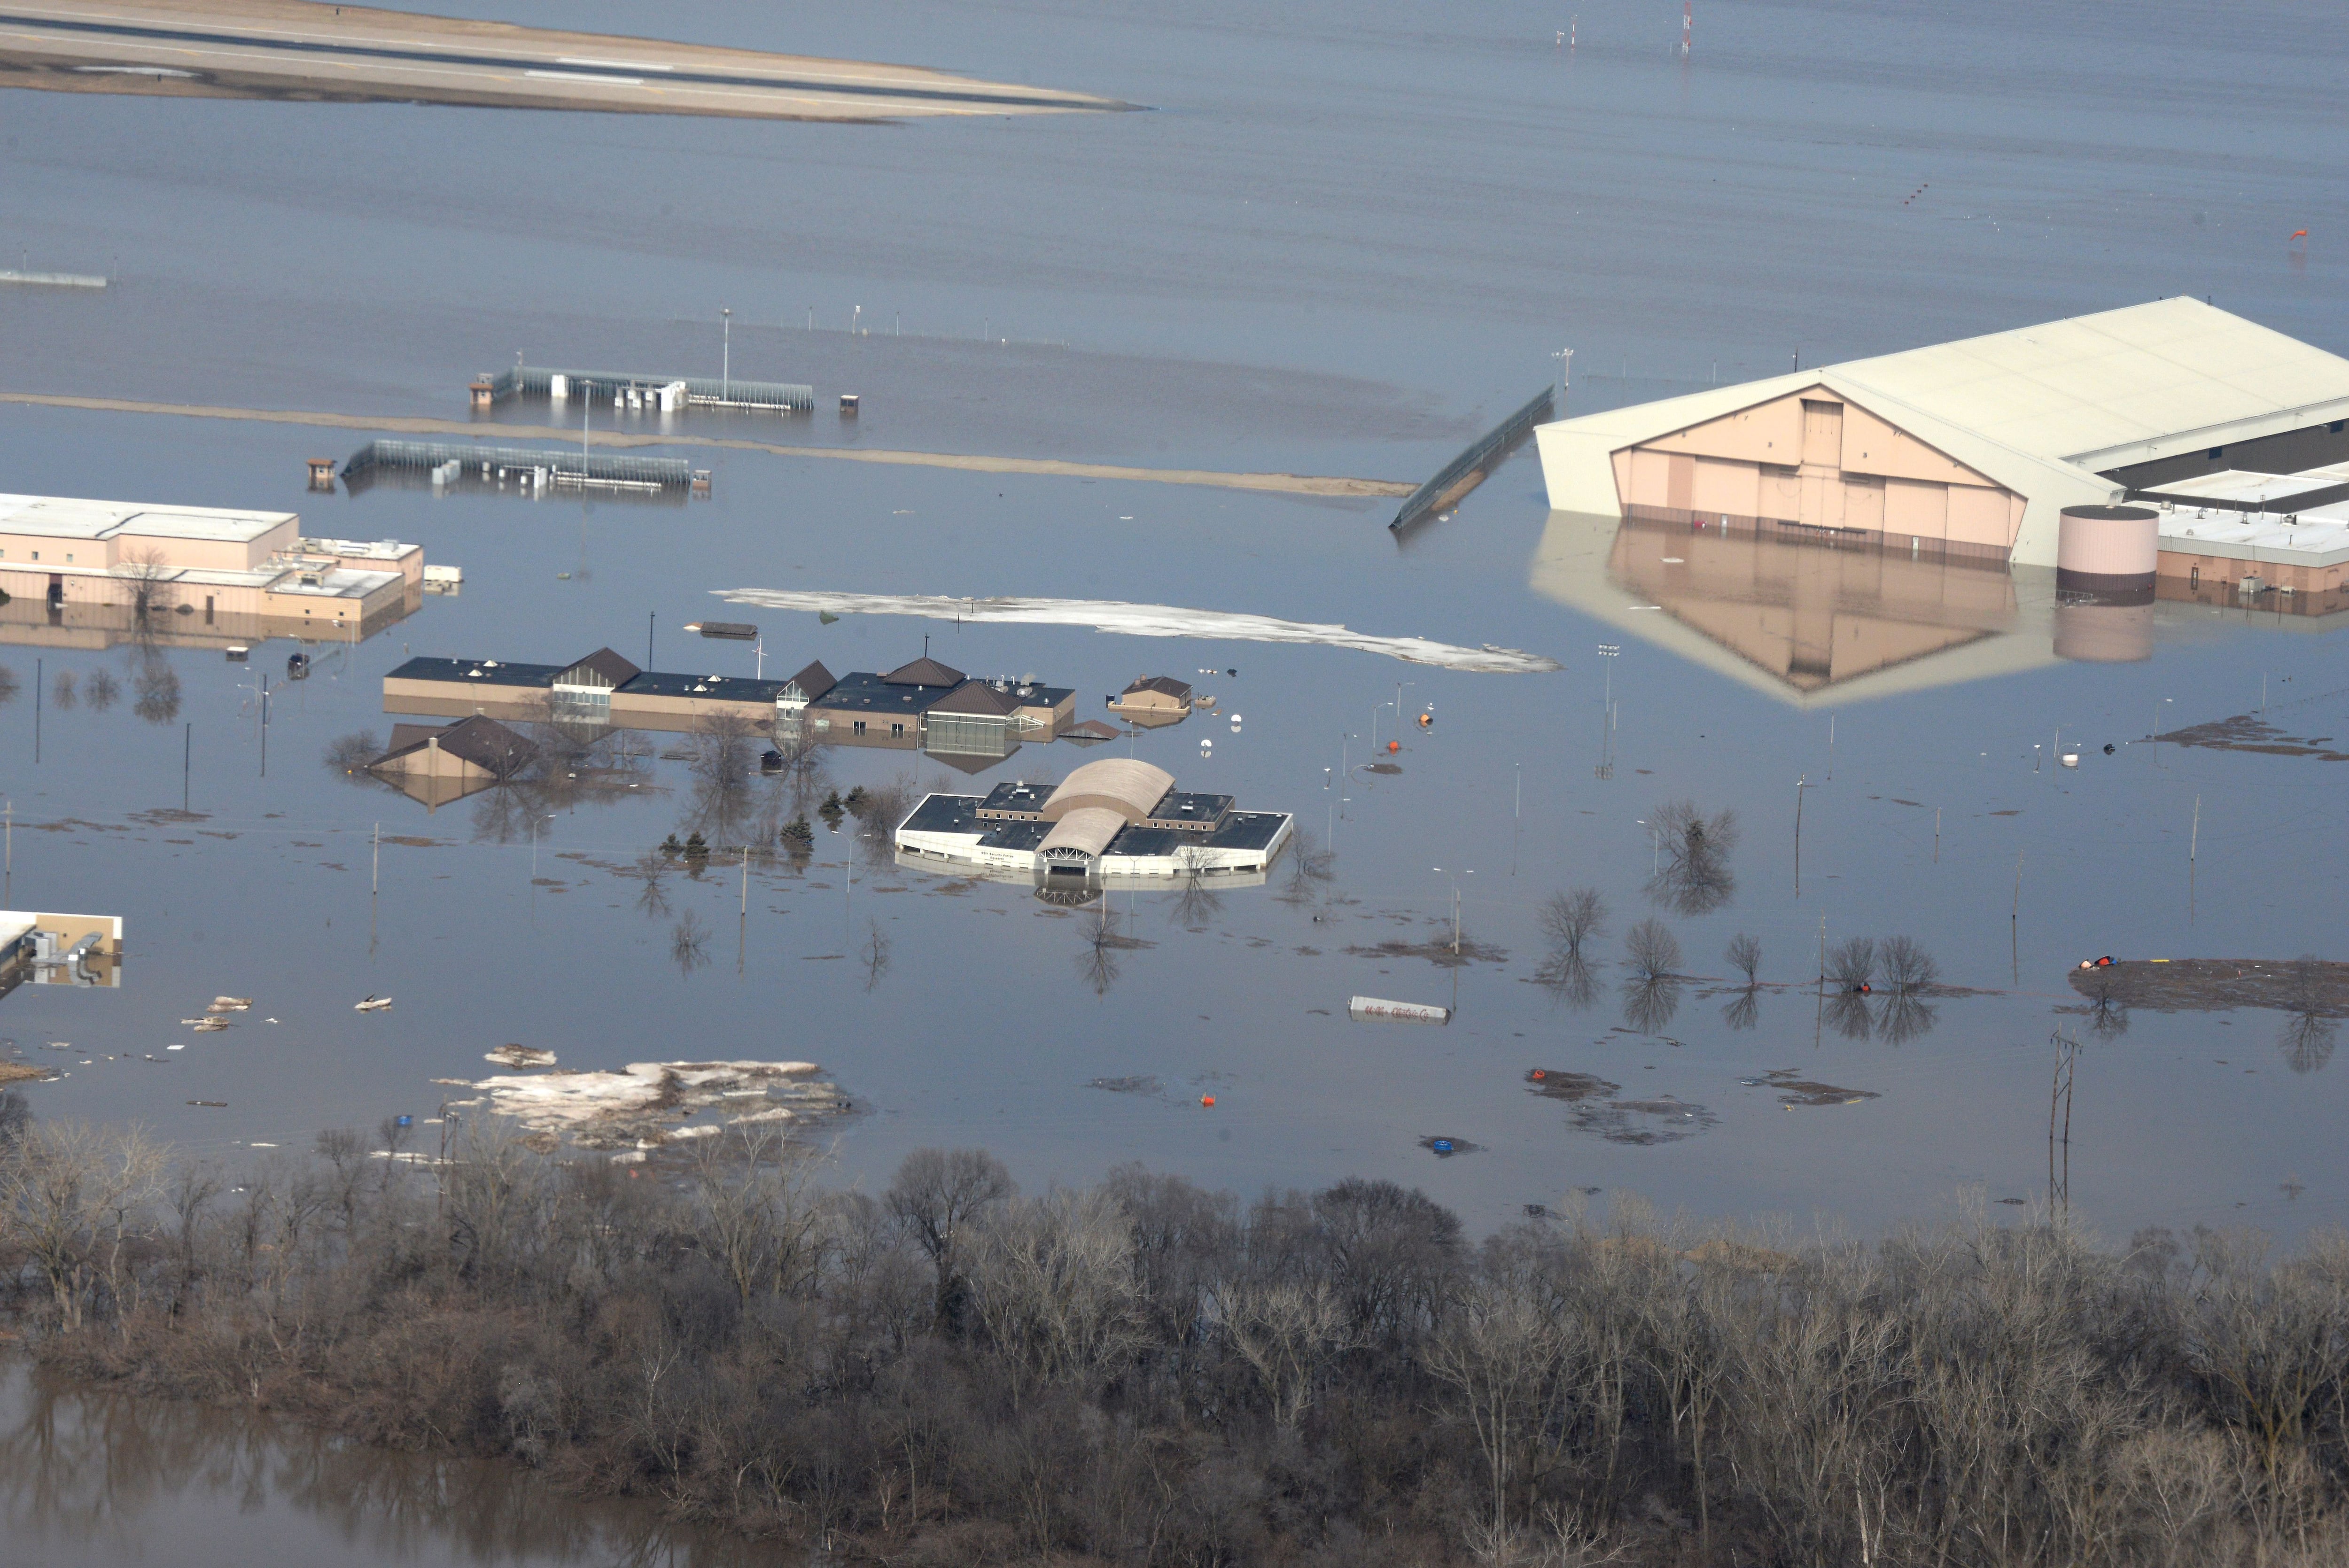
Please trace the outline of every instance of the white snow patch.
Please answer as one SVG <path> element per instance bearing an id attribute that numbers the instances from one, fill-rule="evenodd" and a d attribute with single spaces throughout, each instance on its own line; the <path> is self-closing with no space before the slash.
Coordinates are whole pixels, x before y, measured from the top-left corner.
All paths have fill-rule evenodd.
<path id="1" fill-rule="evenodd" d="M 1138 636 L 1200 638 L 1328 645 L 1386 655 L 1408 662 L 1475 673 L 1547 673 L 1562 668 L 1555 659 L 1488 645 L 1474 649 L 1418 637 L 1386 636 L 1355 632 L 1341 625 L 1295 622 L 1258 614 L 1105 601 L 1019 597 L 962 598 L 744 588 L 711 591 L 726 602 L 786 611 L 904 615 L 966 621 L 1089 625 L 1101 632 Z"/>

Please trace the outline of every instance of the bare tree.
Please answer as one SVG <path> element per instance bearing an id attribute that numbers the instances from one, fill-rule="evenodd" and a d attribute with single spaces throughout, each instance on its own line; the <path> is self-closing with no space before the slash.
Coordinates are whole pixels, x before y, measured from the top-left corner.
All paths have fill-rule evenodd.
<path id="1" fill-rule="evenodd" d="M 875 920 L 868 923 L 868 934 L 861 954 L 866 969 L 865 990 L 870 993 L 875 990 L 889 968 L 891 958 L 891 942 Z"/>
<path id="2" fill-rule="evenodd" d="M 71 710 L 77 704 L 77 676 L 72 669 L 60 669 L 52 679 L 51 706 L 59 710 Z"/>
<path id="3" fill-rule="evenodd" d="M 1479 1281 L 1461 1293 L 1421 1357 L 1428 1372 L 1452 1392 L 1484 1458 L 1489 1504 L 1489 1540 L 1506 1541 L 1513 1532 L 1512 1491 L 1551 1402 L 1552 1389 L 1564 1363 L 1568 1320 L 1552 1311 L 1520 1283 L 1505 1277 Z"/>
<path id="4" fill-rule="evenodd" d="M 1758 985 L 1758 969 L 1762 955 L 1762 948 L 1758 937 L 1742 933 L 1732 939 L 1726 950 L 1725 956 L 1730 965 L 1744 975 L 1747 988 Z"/>
<path id="5" fill-rule="evenodd" d="M 108 669 L 101 667 L 89 672 L 86 686 L 86 699 L 89 707 L 99 712 L 109 711 L 118 697 L 120 685 Z"/>
<path id="6" fill-rule="evenodd" d="M 1938 983 L 1939 973 L 1938 963 L 1920 943 L 1909 936 L 1894 936 L 1884 940 L 1878 953 L 1888 987 L 1897 993 L 1929 993 Z"/>
<path id="7" fill-rule="evenodd" d="M 1640 979 L 1653 983 L 1676 975 L 1682 962 L 1682 947 L 1673 934 L 1658 921 L 1647 918 L 1634 925 L 1625 938 L 1627 963 Z"/>
<path id="8" fill-rule="evenodd" d="M 941 1331 L 958 1324 L 964 1291 L 963 1253 L 972 1223 L 1017 1192 L 1016 1184 L 1001 1162 L 986 1150 L 922 1149 L 905 1157 L 883 1199 L 887 1212 L 913 1238 L 936 1271 L 935 1324 Z"/>
<path id="9" fill-rule="evenodd" d="M 109 1130 L 77 1120 L 35 1121 L 8 1150 L 0 1169 L 0 1244 L 26 1257 L 47 1284 L 60 1324 L 68 1333 L 80 1327 L 87 1310 L 96 1301 L 118 1303 L 121 1252 L 134 1232 L 144 1228 L 147 1208 L 160 1193 L 169 1152 L 137 1126 Z"/>
<path id="10" fill-rule="evenodd" d="M 1725 809 L 1708 820 L 1692 801 L 1669 801 L 1651 810 L 1649 825 L 1658 851 L 1658 868 L 1647 889 L 1654 900 L 1686 916 L 1707 913 L 1730 901 L 1736 888 L 1729 861 L 1740 834 L 1734 812 Z"/>
<path id="11" fill-rule="evenodd" d="M 159 725 L 172 722 L 179 715 L 181 701 L 181 682 L 172 665 L 158 652 L 151 647 L 145 650 L 134 677 L 134 711 L 140 719 Z"/>
<path id="12" fill-rule="evenodd" d="M 640 886 L 635 903 L 639 911 L 653 918 L 665 917 L 671 909 L 662 883 L 673 868 L 669 858 L 657 851 L 648 851 L 639 856 L 627 874 L 638 881 Z"/>
<path id="13" fill-rule="evenodd" d="M 691 1184 L 697 1231 L 704 1254 L 717 1264 L 743 1307 L 762 1294 L 781 1294 L 798 1289 L 812 1276 L 822 1222 L 821 1208 L 809 1184 L 815 1160 L 771 1123 L 737 1124 L 717 1137 L 697 1140 L 693 1150 Z"/>
<path id="14" fill-rule="evenodd" d="M 1559 953 L 1579 956 L 1584 941 L 1605 934 L 1606 908 L 1602 895 L 1595 889 L 1582 888 L 1554 893 L 1540 905 L 1537 917 L 1545 936 Z"/>
<path id="15" fill-rule="evenodd" d="M 1334 1359 L 1356 1344 L 1343 1310 L 1324 1282 L 1281 1283 L 1233 1282 L 1221 1288 L 1215 1296 L 1216 1316 L 1226 1342 L 1255 1375 L 1268 1399 L 1277 1429 L 1294 1429 L 1316 1398 L 1322 1378 Z"/>
<path id="16" fill-rule="evenodd" d="M 983 1221 L 969 1274 L 974 1306 L 991 1343 L 1044 1384 L 1068 1384 L 1090 1394 L 1117 1372 L 1143 1345 L 1131 1222 L 1110 1193 L 1098 1189 L 1060 1190 L 1035 1200 L 1009 1200 Z"/>
<path id="17" fill-rule="evenodd" d="M 1870 984 L 1876 971 L 1877 947 L 1873 938 L 1854 937 L 1833 945 L 1827 952 L 1826 971 L 1828 977 L 1844 989 L 1852 990 Z"/>
<path id="18" fill-rule="evenodd" d="M 325 750 L 323 761 L 328 771 L 347 777 L 360 774 L 382 751 L 377 734 L 368 728 L 345 734 L 330 741 Z"/>
<path id="19" fill-rule="evenodd" d="M 124 583 L 130 595 L 134 619 L 143 624 L 155 610 L 168 610 L 171 605 L 173 583 L 181 571 L 170 563 L 168 553 L 159 546 L 141 546 L 129 550 L 112 570 L 112 573 Z"/>

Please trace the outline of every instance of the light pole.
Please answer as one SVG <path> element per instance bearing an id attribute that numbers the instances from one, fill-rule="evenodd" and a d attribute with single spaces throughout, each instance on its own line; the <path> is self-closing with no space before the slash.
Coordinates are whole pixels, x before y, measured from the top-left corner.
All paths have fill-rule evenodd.
<path id="1" fill-rule="evenodd" d="M 1439 866 L 1432 868 L 1435 872 L 1446 875 L 1451 878 L 1454 921 L 1454 928 L 1452 945 L 1452 950 L 1456 957 L 1460 950 L 1461 938 L 1459 878 L 1463 875 L 1472 876 L 1475 873 L 1471 870 L 1456 872 L 1448 872 Z"/>
<path id="2" fill-rule="evenodd" d="M 1390 705 L 1378 704 L 1371 710 L 1372 714 L 1372 731 L 1371 738 L 1374 756 L 1377 749 L 1377 744 L 1375 732 L 1377 712 Z M 1398 707 L 1398 738 L 1400 733 L 1400 711 Z"/>
<path id="3" fill-rule="evenodd" d="M 721 402 L 730 403 L 730 307 L 721 307 L 722 336 L 721 379 Z"/>
<path id="4" fill-rule="evenodd" d="M 1402 692 L 1413 683 L 1408 682 L 1399 682 L 1397 686 L 1397 695 L 1395 700 L 1395 710 L 1397 714 L 1397 729 L 1396 736 L 1398 739 L 1402 732 Z"/>
<path id="5" fill-rule="evenodd" d="M 537 841 L 539 823 L 543 820 L 555 820 L 554 814 L 533 814 L 531 820 L 532 875 L 533 886 L 537 879 L 538 869 Z"/>

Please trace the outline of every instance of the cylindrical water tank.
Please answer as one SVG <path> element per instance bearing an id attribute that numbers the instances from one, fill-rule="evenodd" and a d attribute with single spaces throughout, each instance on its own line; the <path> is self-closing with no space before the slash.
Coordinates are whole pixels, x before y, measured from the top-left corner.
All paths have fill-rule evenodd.
<path id="1" fill-rule="evenodd" d="M 2084 598 L 2098 604 L 2152 603 L 2158 554 L 2158 517 L 2153 510 L 2141 507 L 2095 505 L 2066 507 L 2060 513 L 2057 554 L 2057 590 L 2063 598 Z"/>

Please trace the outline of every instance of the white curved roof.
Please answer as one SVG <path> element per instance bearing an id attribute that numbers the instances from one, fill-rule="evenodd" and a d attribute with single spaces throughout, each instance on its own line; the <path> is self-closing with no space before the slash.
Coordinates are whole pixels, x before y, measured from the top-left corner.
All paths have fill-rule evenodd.
<path id="1" fill-rule="evenodd" d="M 1047 819 L 1062 820 L 1082 808 L 1104 808 L 1121 814 L 1125 821 L 1141 821 L 1174 787 L 1174 777 L 1159 767 L 1130 758 L 1107 758 L 1086 763 L 1071 773 L 1044 802 L 1041 811 Z"/>
<path id="2" fill-rule="evenodd" d="M 1085 807 L 1072 810 L 1055 823 L 1038 847 L 1038 854 L 1049 858 L 1071 858 L 1078 855 L 1096 860 L 1128 822 L 1118 811 L 1102 807 Z"/>

